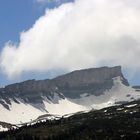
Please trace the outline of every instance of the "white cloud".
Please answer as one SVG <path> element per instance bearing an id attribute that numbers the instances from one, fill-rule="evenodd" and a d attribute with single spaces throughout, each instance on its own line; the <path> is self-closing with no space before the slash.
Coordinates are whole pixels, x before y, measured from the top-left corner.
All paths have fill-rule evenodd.
<path id="1" fill-rule="evenodd" d="M 10 77 L 18 76 L 23 72 L 38 71 L 47 71 L 57 69 L 71 70 L 80 68 L 93 67 L 104 65 L 121 65 L 126 68 L 136 70 L 140 70 L 140 9 L 139 11 L 140 3 L 138 0 L 133 1 L 129 0 L 78 0 L 74 3 L 64 4 L 57 8 L 52 10 L 46 11 L 46 14 L 38 19 L 34 25 L 28 31 L 22 32 L 20 38 L 20 42 L 18 45 L 10 43 L 7 43 L 1 53 L 0 62 L 0 66 L 2 71 Z"/>

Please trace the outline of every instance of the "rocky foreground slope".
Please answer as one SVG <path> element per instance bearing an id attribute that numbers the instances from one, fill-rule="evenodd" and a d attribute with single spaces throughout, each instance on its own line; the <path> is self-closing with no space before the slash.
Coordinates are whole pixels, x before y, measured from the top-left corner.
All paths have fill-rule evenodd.
<path id="1" fill-rule="evenodd" d="M 115 67 L 111 67 L 93 68 L 81 70 L 74 71 L 70 73 L 57 77 L 53 79 L 41 80 L 38 81 L 34 80 L 24 81 L 26 82 L 12 84 L 0 89 L 0 122 L 6 122 L 16 124 L 28 122 L 33 120 L 37 118 L 38 116 L 46 114 L 52 114 L 63 115 L 80 111 L 88 110 L 93 109 L 98 109 L 109 106 L 135 100 L 140 98 L 140 91 L 138 87 L 131 87 L 128 82 L 124 77 L 121 70 L 120 65 Z"/>

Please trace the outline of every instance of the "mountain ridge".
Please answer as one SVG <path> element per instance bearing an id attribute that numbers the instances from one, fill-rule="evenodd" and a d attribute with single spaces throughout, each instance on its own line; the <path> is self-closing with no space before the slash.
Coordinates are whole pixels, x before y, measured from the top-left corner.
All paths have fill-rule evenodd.
<path id="1" fill-rule="evenodd" d="M 118 76 L 122 77 L 122 81 L 126 86 L 130 86 L 128 82 L 124 77 L 121 71 L 121 67 L 119 66 L 115 66 L 117 67 L 108 67 L 94 68 L 79 70 L 74 71 L 67 74 L 62 75 L 52 79 L 40 80 L 30 80 L 19 83 L 12 84 L 0 89 L 0 99 L 4 99 L 0 101 L 1 105 L 2 103 L 8 110 L 8 106 L 2 101 L 5 100 L 7 104 L 11 104 L 9 99 L 7 98 L 12 98 L 17 104 L 18 102 L 15 98 L 20 98 L 24 100 L 25 102 L 30 103 L 28 102 L 35 103 L 43 103 L 43 101 L 42 96 L 46 96 L 49 100 L 53 96 L 52 92 L 57 94 L 62 98 L 68 97 L 69 98 L 79 98 L 81 94 L 85 93 L 89 93 L 98 96 L 102 94 L 105 90 L 110 89 L 113 85 L 113 78 Z M 63 93 L 63 97 L 61 93 Z"/>
<path id="2" fill-rule="evenodd" d="M 53 78 L 49 79 L 45 79 L 41 80 L 31 79 L 20 82 L 18 82 L 11 84 L 5 86 L 0 88 L 0 91 L 5 88 L 8 88 L 9 86 L 13 86 L 17 84 L 27 83 L 26 82 L 28 83 L 33 82 L 48 81 L 60 79 L 62 77 L 75 73 L 83 72 L 88 71 L 89 72 L 90 71 L 94 71 L 95 73 L 96 69 L 98 71 L 104 69 L 112 69 L 116 71 L 114 72 L 116 77 L 119 76 L 123 76 L 121 69 L 121 66 L 117 66 L 111 67 L 103 66 L 105 67 L 95 68 L 91 68 L 83 69 L 75 70 L 71 72 L 65 74 L 59 75 Z"/>
<path id="3" fill-rule="evenodd" d="M 91 68 L 87 69 L 79 70 L 74 71 L 67 74 L 62 75 L 52 79 L 38 80 L 32 79 L 34 80 L 29 80 L 18 83 L 11 84 L 4 87 L 5 88 L 0 88 L 0 93 L 11 92 L 9 93 L 19 92 L 23 92 L 23 89 L 24 91 L 26 87 L 26 91 L 24 92 L 32 91 L 49 90 L 47 91 L 53 90 L 55 91 L 57 86 L 61 88 L 62 87 L 63 89 L 63 86 L 70 87 L 76 87 L 76 85 L 81 84 L 85 84 L 85 85 L 94 83 L 97 84 L 101 84 L 105 82 L 109 82 L 107 80 L 112 78 L 115 77 L 120 76 L 124 79 L 122 80 L 125 85 L 129 86 L 129 84 L 127 80 L 124 77 L 121 70 L 121 66 L 116 66 L 114 67 L 107 67 L 95 68 Z"/>
<path id="4" fill-rule="evenodd" d="M 26 122 L 36 118 L 41 115 L 48 113 L 53 114 L 63 115 L 93 108 L 97 109 L 123 102 L 134 100 L 139 98 L 139 91 L 136 91 L 136 89 L 131 87 L 128 82 L 124 77 L 121 70 L 121 66 L 117 66 L 113 67 L 108 67 L 94 68 L 79 70 L 74 71 L 67 74 L 62 75 L 52 79 L 40 80 L 30 80 L 19 83 L 12 84 L 0 89 L 0 111 L 1 109 L 0 117 L 0 121 L 8 121 L 14 123 Z M 9 118 L 9 114 L 14 115 L 13 119 Z M 30 113 L 31 109 L 34 114 Z M 6 115 L 1 115 L 1 113 Z"/>

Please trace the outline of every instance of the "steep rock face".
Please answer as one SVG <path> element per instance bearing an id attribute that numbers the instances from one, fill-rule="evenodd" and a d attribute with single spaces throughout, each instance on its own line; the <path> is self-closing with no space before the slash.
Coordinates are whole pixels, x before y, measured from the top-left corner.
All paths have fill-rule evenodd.
<path id="1" fill-rule="evenodd" d="M 105 82 L 106 80 L 111 79 L 114 77 L 122 76 L 121 67 L 119 66 L 115 66 L 117 67 L 108 68 L 110 67 L 94 68 L 74 71 L 68 74 L 60 76 L 52 80 L 55 81 L 58 85 L 63 86 L 65 86 L 66 82 L 70 87 L 82 86 L 80 85 L 91 84 L 101 84 Z"/>
<path id="2" fill-rule="evenodd" d="M 121 71 L 121 67 L 119 66 L 115 66 L 117 67 L 110 67 L 112 68 L 106 67 L 98 68 L 94 68 L 82 70 L 78 70 L 65 75 L 60 76 L 54 79 L 53 80 L 53 81 L 58 88 L 66 97 L 73 98 L 79 98 L 81 94 L 86 93 L 92 94 L 98 96 L 102 94 L 103 94 L 104 91 L 110 89 L 113 85 L 113 78 L 120 76 L 124 85 L 129 86 L 129 85 L 128 81 L 124 78 L 122 73 Z"/>
<path id="3" fill-rule="evenodd" d="M 73 71 L 73 72 L 60 76 L 53 79 L 41 80 L 38 81 L 34 80 L 30 80 L 20 83 L 13 84 L 0 89 L 0 104 L 2 104 L 5 108 L 10 109 L 9 107 L 11 104 L 11 100 L 18 104 L 20 99 L 23 102 L 33 105 L 40 104 L 42 104 L 41 108 L 42 106 L 43 108 L 43 101 L 45 96 L 48 100 L 52 101 L 53 97 L 54 97 L 54 93 L 58 95 L 60 99 L 65 99 L 65 97 L 68 98 L 73 99 L 80 98 L 81 95 L 86 93 L 97 96 L 104 94 L 105 91 L 111 89 L 113 85 L 113 78 L 117 77 L 121 77 L 122 83 L 127 86 L 129 85 L 127 81 L 123 76 L 120 65 L 115 67 L 111 67 L 94 68 L 82 70 Z"/>

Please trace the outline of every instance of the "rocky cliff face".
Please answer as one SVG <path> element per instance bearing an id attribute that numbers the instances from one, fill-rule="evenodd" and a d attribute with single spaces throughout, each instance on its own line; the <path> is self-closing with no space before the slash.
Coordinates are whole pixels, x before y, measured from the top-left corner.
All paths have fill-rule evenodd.
<path id="1" fill-rule="evenodd" d="M 120 76 L 122 80 L 123 84 L 129 86 L 129 85 L 128 81 L 124 78 L 122 73 L 121 71 L 121 67 L 119 66 L 115 66 L 117 67 L 113 67 L 109 68 L 110 67 L 94 68 L 74 71 L 68 74 L 60 76 L 52 80 L 58 88 L 66 97 L 73 98 L 78 98 L 80 94 L 85 93 L 89 93 L 98 96 L 102 94 L 103 94 L 104 91 L 110 89 L 113 85 L 113 78 Z"/>
<path id="2" fill-rule="evenodd" d="M 68 98 L 74 99 L 76 98 L 80 98 L 80 95 L 85 93 L 92 94 L 96 96 L 98 96 L 104 93 L 104 91 L 110 89 L 113 85 L 113 78 L 120 76 L 124 85 L 128 86 L 129 84 L 127 80 L 123 77 L 123 76 L 120 65 L 115 67 L 111 67 L 93 68 L 82 70 L 73 71 L 73 72 L 57 77 L 53 79 L 41 80 L 37 81 L 35 80 L 31 80 L 20 83 L 13 84 L 0 89 L 0 104 L 2 104 L 5 108 L 9 109 L 9 105 L 11 104 L 11 100 L 12 100 L 17 103 L 19 103 L 17 99 L 23 100 L 25 103 L 34 104 L 42 104 L 43 102 L 43 98 L 46 97 L 50 100 L 54 97 L 54 93 L 57 93 L 60 98 L 64 99 L 65 97 Z"/>
<path id="3" fill-rule="evenodd" d="M 54 81 L 60 86 L 65 86 L 66 82 L 70 87 L 82 86 L 80 85 L 96 84 L 101 84 L 105 82 L 107 80 L 109 80 L 113 78 L 114 77 L 122 76 L 121 67 L 119 66 L 115 67 L 111 67 L 113 68 L 106 67 L 98 68 L 93 68 L 81 70 L 74 71 L 68 74 L 60 76 L 52 80 Z"/>

